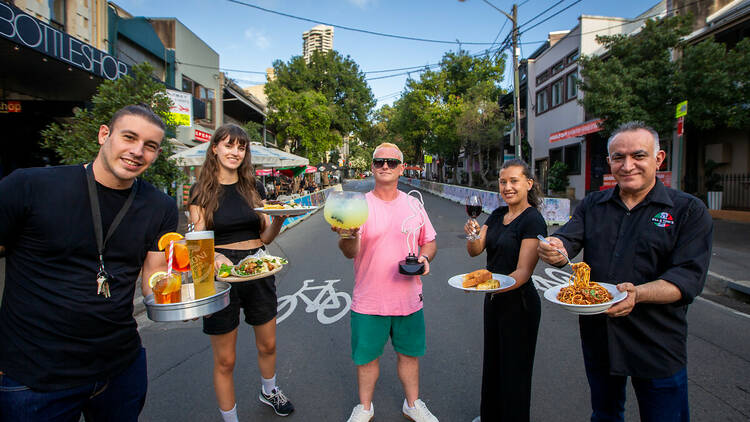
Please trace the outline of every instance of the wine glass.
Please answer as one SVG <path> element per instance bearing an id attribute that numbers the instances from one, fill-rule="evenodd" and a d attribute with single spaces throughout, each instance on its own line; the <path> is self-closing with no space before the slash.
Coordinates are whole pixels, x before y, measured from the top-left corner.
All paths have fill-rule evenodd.
<path id="1" fill-rule="evenodd" d="M 482 204 L 481 197 L 476 194 L 470 194 L 467 198 L 465 203 L 466 211 L 471 220 L 478 226 L 476 219 L 482 212 Z M 478 229 L 476 232 L 471 234 L 467 235 L 467 240 L 479 240 L 479 234 Z"/>
<path id="2" fill-rule="evenodd" d="M 360 192 L 346 191 L 332 191 L 327 197 L 324 209 L 324 217 L 331 226 L 348 230 L 357 228 L 364 224 L 367 219 L 369 213 L 366 199 L 364 194 Z M 352 239 L 354 236 L 347 233 L 340 233 L 341 238 Z"/>

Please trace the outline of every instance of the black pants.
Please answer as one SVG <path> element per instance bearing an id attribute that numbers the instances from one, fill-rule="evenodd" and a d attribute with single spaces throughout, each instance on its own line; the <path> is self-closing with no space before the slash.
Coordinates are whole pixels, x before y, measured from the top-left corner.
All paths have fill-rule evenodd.
<path id="1" fill-rule="evenodd" d="M 481 403 L 481 418 L 483 422 L 511 421 L 528 422 L 530 418 L 531 387 L 534 357 L 541 312 L 540 298 L 532 282 L 528 281 L 521 287 L 512 291 L 495 295 L 493 299 L 490 294 L 486 295 L 484 307 L 484 346 Z"/>

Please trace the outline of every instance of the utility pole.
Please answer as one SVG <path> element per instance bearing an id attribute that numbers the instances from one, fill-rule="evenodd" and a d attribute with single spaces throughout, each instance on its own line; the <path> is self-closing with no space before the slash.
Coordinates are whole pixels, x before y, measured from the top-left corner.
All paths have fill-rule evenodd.
<path id="1" fill-rule="evenodd" d="M 512 10 L 512 18 L 510 18 L 513 25 L 512 34 L 512 57 L 513 63 L 514 85 L 514 129 L 516 153 L 516 158 L 523 159 L 522 154 L 521 128 L 520 121 L 520 92 L 519 61 L 518 34 L 517 7 L 514 3 Z"/>
<path id="2" fill-rule="evenodd" d="M 511 15 L 500 9 L 487 0 L 482 0 L 487 4 L 507 17 L 512 23 L 512 53 L 513 69 L 514 91 L 513 108 L 514 106 L 514 129 L 512 139 L 513 145 L 515 145 L 515 152 L 516 158 L 522 159 L 521 125 L 520 124 L 520 96 L 519 57 L 518 38 L 519 36 L 517 14 L 518 8 L 517 3 L 513 5 Z"/>

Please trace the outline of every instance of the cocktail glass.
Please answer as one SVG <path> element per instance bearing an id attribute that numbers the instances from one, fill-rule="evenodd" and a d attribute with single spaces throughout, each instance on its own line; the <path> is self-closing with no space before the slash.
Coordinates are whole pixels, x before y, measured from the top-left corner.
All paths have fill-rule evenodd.
<path id="1" fill-rule="evenodd" d="M 177 273 L 173 273 L 169 274 L 165 273 L 158 277 L 153 287 L 154 298 L 156 303 L 161 304 L 181 303 L 181 286 L 182 288 L 181 276 Z"/>
<path id="2" fill-rule="evenodd" d="M 185 272 L 190 270 L 190 262 L 186 239 L 182 239 L 173 242 L 172 270 L 179 272 Z M 169 246 L 165 250 L 165 258 L 169 264 Z"/>
<path id="3" fill-rule="evenodd" d="M 327 197 L 324 209 L 324 217 L 329 224 L 334 227 L 348 230 L 358 228 L 366 222 L 369 213 L 368 208 L 367 201 L 364 194 L 360 192 L 346 191 L 333 191 Z M 355 237 L 348 233 L 340 233 L 341 238 L 345 238 L 349 239 Z"/>

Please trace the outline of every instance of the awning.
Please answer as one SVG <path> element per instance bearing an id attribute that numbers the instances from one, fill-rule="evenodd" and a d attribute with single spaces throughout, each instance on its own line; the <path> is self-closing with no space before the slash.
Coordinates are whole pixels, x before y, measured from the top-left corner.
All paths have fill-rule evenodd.
<path id="1" fill-rule="evenodd" d="M 310 161 L 306 158 L 295 155 L 278 149 L 272 148 L 265 148 L 272 154 L 278 158 L 281 164 L 277 165 L 263 165 L 269 167 L 291 167 L 308 166 Z"/>
<path id="2" fill-rule="evenodd" d="M 549 138 L 549 142 L 554 142 L 574 137 L 582 136 L 588 134 L 597 132 L 602 130 L 601 124 L 604 119 L 594 119 L 573 127 L 550 134 Z"/>
<path id="3" fill-rule="evenodd" d="M 308 165 L 305 171 L 305 173 L 314 173 L 318 171 L 318 169 L 314 166 L 312 166 Z"/>
<path id="4" fill-rule="evenodd" d="M 205 143 L 174 154 L 169 158 L 177 161 L 178 165 L 183 166 L 201 166 L 204 162 L 206 151 L 210 143 Z M 266 148 L 260 145 L 252 144 L 250 146 L 252 164 L 257 166 L 272 167 L 278 167 L 282 166 L 281 161 L 276 154 L 272 153 L 270 148 Z"/>

